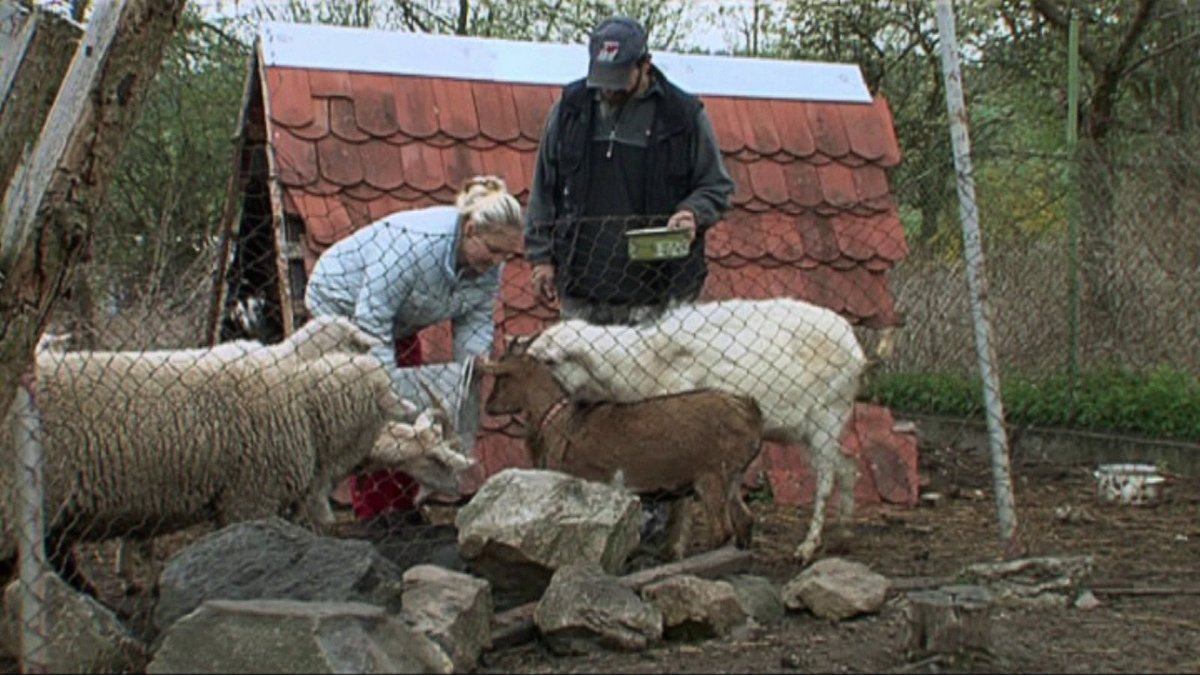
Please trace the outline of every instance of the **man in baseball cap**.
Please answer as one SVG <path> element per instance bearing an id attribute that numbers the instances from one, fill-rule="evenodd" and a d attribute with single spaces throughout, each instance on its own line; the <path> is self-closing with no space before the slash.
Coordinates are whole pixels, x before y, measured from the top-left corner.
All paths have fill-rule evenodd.
<path id="1" fill-rule="evenodd" d="M 589 50 L 590 63 L 587 79 L 587 86 L 604 90 L 628 90 L 632 85 L 639 66 L 648 54 L 647 47 L 647 33 L 640 23 L 628 17 L 612 17 L 601 22 L 595 29 L 590 37 Z"/>
<path id="2" fill-rule="evenodd" d="M 634 324 L 655 318 L 672 305 L 695 301 L 707 276 L 704 235 L 728 210 L 734 184 L 724 166 L 716 136 L 701 99 L 673 84 L 653 62 L 645 26 L 630 17 L 614 16 L 601 21 L 589 35 L 587 75 L 566 84 L 547 118 L 540 142 L 526 218 L 525 259 L 532 265 L 531 282 L 537 298 L 549 305 L 558 304 L 562 317 L 583 319 L 594 324 Z M 626 231 L 661 226 L 684 231 L 690 244 L 686 257 L 648 262 L 631 260 Z"/>

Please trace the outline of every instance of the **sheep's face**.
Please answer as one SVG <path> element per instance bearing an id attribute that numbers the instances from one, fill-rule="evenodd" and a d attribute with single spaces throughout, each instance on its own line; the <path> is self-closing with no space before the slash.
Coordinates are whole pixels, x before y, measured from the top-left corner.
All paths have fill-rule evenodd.
<path id="1" fill-rule="evenodd" d="M 446 433 L 431 411 L 423 411 L 414 424 L 407 424 L 393 421 L 386 423 L 372 450 L 369 460 L 371 464 L 402 471 L 410 475 L 420 484 L 423 494 L 437 493 L 457 497 L 461 492 L 461 477 L 476 464 L 476 460 L 458 451 L 458 437 L 446 438 Z"/>

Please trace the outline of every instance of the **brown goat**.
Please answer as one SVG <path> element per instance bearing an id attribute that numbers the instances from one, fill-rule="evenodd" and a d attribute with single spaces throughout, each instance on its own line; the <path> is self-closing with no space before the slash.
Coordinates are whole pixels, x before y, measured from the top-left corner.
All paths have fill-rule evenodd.
<path id="1" fill-rule="evenodd" d="M 535 466 L 605 483 L 620 481 L 636 494 L 663 492 L 681 494 L 692 487 L 704 507 L 715 543 L 724 544 L 732 535 L 738 547 L 749 547 L 753 518 L 741 497 L 741 482 L 748 466 L 761 451 L 762 413 L 753 399 L 708 389 L 655 397 L 632 403 L 573 404 L 547 365 L 511 348 L 499 361 L 487 361 L 481 369 L 495 378 L 485 409 L 491 415 L 523 415 L 527 423 L 526 441 Z M 673 508 L 672 521 L 677 521 L 684 514 Z M 683 551 L 671 550 L 670 555 L 677 558 Z"/>

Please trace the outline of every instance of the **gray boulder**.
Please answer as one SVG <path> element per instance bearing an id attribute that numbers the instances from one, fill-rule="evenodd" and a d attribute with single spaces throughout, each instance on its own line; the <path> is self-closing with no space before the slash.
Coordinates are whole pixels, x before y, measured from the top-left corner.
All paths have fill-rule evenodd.
<path id="1" fill-rule="evenodd" d="M 282 600 L 239 601 L 209 600 L 170 627 L 146 672 L 156 673 L 454 673 L 454 664 L 434 641 L 381 608 L 360 603 L 301 602 Z"/>
<path id="2" fill-rule="evenodd" d="M 662 637 L 662 614 L 656 607 L 641 600 L 636 593 L 594 563 L 564 566 L 557 571 L 534 611 L 534 622 L 548 647 L 557 654 L 577 654 L 604 650 L 639 651 Z"/>
<path id="3" fill-rule="evenodd" d="M 456 672 L 468 672 L 474 669 L 481 652 L 491 647 L 491 624 L 493 616 L 493 605 L 489 583 L 471 576 L 432 565 L 417 565 L 404 572 L 401 616 L 409 626 L 430 638 L 441 647 L 453 663 Z"/>
<path id="4" fill-rule="evenodd" d="M 815 563 L 801 572 L 783 587 L 784 602 L 788 609 L 799 610 L 806 608 L 818 617 L 834 620 L 842 620 L 860 614 L 878 612 L 882 607 L 891 586 L 890 580 L 861 563 L 838 558 L 828 558 Z"/>
<path id="5" fill-rule="evenodd" d="M 780 592 L 770 580 L 764 577 L 751 575 L 733 575 L 725 578 L 733 587 L 739 601 L 746 614 L 763 627 L 772 625 L 782 620 L 785 615 L 786 609 Z"/>
<path id="6" fill-rule="evenodd" d="M 208 600 L 254 600 L 267 599 L 307 601 L 358 602 L 389 606 L 398 610 L 402 570 L 379 554 L 369 542 L 323 537 L 281 519 L 237 523 L 211 534 L 173 556 L 165 566 L 159 580 L 159 599 L 154 612 L 154 624 L 160 632 Z"/>
<path id="7" fill-rule="evenodd" d="M 127 628 L 111 611 L 87 595 L 79 593 L 65 583 L 56 573 L 45 573 L 41 578 L 45 592 L 43 608 L 38 617 L 42 625 L 45 648 L 36 655 L 49 672 L 63 673 L 70 672 L 110 673 L 137 672 L 145 665 L 148 656 L 145 646 L 133 637 Z M 21 644 L 22 606 L 20 581 L 14 581 L 5 590 L 3 596 L 3 610 L 0 614 L 0 655 L 15 659 L 19 657 Z"/>
<path id="8" fill-rule="evenodd" d="M 650 584 L 642 589 L 642 597 L 660 610 L 663 617 L 663 633 L 665 638 L 692 640 L 727 636 L 735 628 L 745 623 L 747 615 L 732 584 L 726 581 L 707 580 L 693 575 L 675 575 Z"/>
<path id="9" fill-rule="evenodd" d="M 538 598 L 556 570 L 570 564 L 595 563 L 608 573 L 617 574 L 638 543 L 641 512 L 639 498 L 624 489 L 569 476 L 560 472 L 541 470 L 507 469 L 491 477 L 455 517 L 460 551 L 474 573 L 488 579 L 496 590 L 515 594 L 515 602 Z"/>

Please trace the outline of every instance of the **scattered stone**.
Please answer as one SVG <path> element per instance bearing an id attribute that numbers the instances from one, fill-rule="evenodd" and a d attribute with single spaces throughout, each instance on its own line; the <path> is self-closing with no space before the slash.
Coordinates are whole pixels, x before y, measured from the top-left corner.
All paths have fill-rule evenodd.
<path id="1" fill-rule="evenodd" d="M 429 637 L 442 648 L 453 664 L 456 672 L 469 672 L 476 667 L 480 654 L 491 647 L 492 598 L 488 582 L 468 575 L 431 565 L 418 565 L 407 570 L 403 575 L 402 616 L 412 628 Z"/>
<path id="2" fill-rule="evenodd" d="M 313 673 L 392 673 L 401 672 L 454 673 L 454 663 L 433 640 L 410 627 L 400 618 L 388 614 L 383 608 L 361 603 L 300 602 L 287 600 L 211 601 L 171 625 L 146 672 L 151 673 L 234 673 L 238 672 Z"/>
<path id="3" fill-rule="evenodd" d="M 786 610 L 780 592 L 770 580 L 764 577 L 751 575 L 733 575 L 725 578 L 733 587 L 740 603 L 746 614 L 759 624 L 763 626 L 769 626 L 779 622 L 785 615 Z"/>
<path id="4" fill-rule="evenodd" d="M 555 571 L 569 564 L 595 563 L 610 574 L 617 574 L 638 543 L 641 509 L 639 498 L 624 489 L 545 470 L 506 469 L 488 479 L 468 504 L 459 509 L 456 519 L 460 552 L 474 573 L 489 580 L 494 590 L 507 593 L 504 605 L 537 600 Z"/>
<path id="5" fill-rule="evenodd" d="M 1079 594 L 1074 603 L 1075 608 L 1087 611 L 1096 609 L 1104 605 L 1091 590 L 1085 590 Z"/>
<path id="6" fill-rule="evenodd" d="M 379 554 L 368 541 L 319 536 L 292 523 L 277 518 L 234 524 L 207 536 L 173 556 L 165 566 L 159 580 L 159 599 L 154 612 L 154 624 L 161 631 L 208 600 L 280 600 L 346 602 L 361 602 L 398 608 L 402 570 Z"/>
<path id="7" fill-rule="evenodd" d="M 864 564 L 839 558 L 828 558 L 815 563 L 800 573 L 785 585 L 782 594 L 787 609 L 798 610 L 806 608 L 818 617 L 839 621 L 859 614 L 879 612 L 885 601 L 892 584 L 888 578 L 871 570 Z"/>
<path id="8" fill-rule="evenodd" d="M 642 597 L 656 606 L 662 613 L 664 637 L 669 639 L 698 640 L 728 636 L 735 627 L 744 624 L 748 616 L 742 605 L 734 586 L 728 581 L 707 580 L 693 575 L 678 575 L 649 584 L 642 589 Z"/>
<path id="9" fill-rule="evenodd" d="M 558 654 L 579 654 L 605 649 L 624 651 L 640 651 L 662 637 L 663 616 L 654 605 L 642 601 L 635 592 L 607 573 L 596 562 L 564 566 L 556 572 L 534 612 L 534 622 L 550 649 Z"/>
<path id="10" fill-rule="evenodd" d="M 89 596 L 75 591 L 56 574 L 47 572 L 40 578 L 45 594 L 44 612 L 38 617 L 44 621 L 42 633 L 46 642 L 39 659 L 49 673 L 75 672 L 106 673 L 136 672 L 142 669 L 148 659 L 146 647 L 132 636 L 127 627 L 108 609 Z M 22 619 L 21 581 L 13 581 L 3 592 L 3 610 L 0 614 L 0 655 L 16 659 L 20 654 Z"/>

